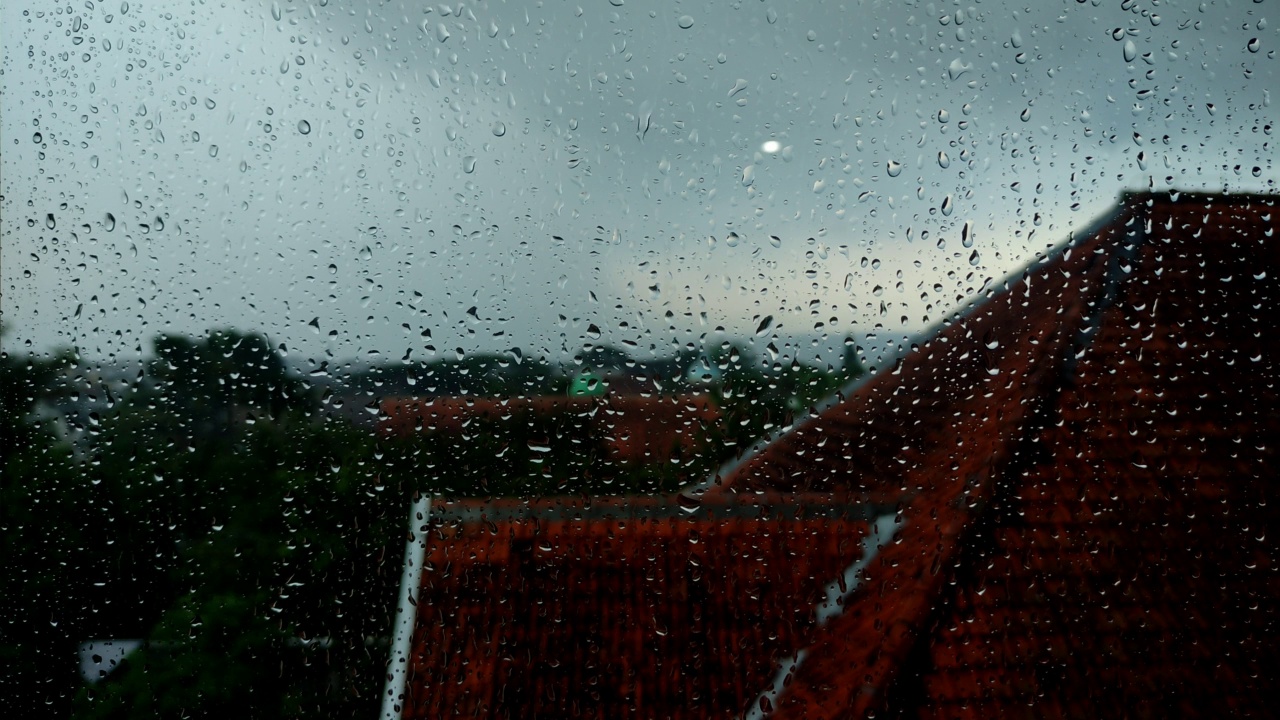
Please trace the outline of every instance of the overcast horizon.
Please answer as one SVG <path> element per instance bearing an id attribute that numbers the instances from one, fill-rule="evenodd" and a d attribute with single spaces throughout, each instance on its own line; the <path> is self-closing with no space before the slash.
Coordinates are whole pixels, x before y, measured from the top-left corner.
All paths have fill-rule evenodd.
<path id="1" fill-rule="evenodd" d="M 1109 5 L 1075 0 L 1026 8 L 1000 3 L 729 3 L 692 6 L 616 0 L 416 6 L 403 2 L 176 6 L 112 1 L 50 10 L 29 1 L 4 5 L 0 281 L 7 352 L 44 351 L 74 345 L 90 358 L 133 357 L 161 331 L 199 335 L 221 326 L 266 333 L 304 358 L 431 360 L 459 348 L 565 359 L 588 343 L 620 346 L 639 358 L 671 355 L 673 344 L 753 338 L 767 317 L 765 336 L 789 340 L 918 332 L 1106 212 L 1125 189 L 1276 193 L 1271 88 L 1278 87 L 1276 28 L 1260 2 L 1209 2 L 1189 7 L 1143 2 Z"/>

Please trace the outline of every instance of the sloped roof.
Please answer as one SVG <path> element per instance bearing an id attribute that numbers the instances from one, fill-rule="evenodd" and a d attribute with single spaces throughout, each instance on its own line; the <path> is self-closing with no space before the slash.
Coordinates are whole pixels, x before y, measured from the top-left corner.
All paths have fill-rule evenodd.
<path id="1" fill-rule="evenodd" d="M 808 643 L 817 625 L 843 597 L 837 583 L 863 555 L 876 513 L 893 521 L 892 511 L 849 498 L 789 497 L 703 508 L 696 516 L 664 499 L 451 503 L 433 511 L 417 604 L 417 623 L 404 717 L 649 717 L 694 718 L 741 715 L 771 683 L 779 658 Z"/>
<path id="2" fill-rule="evenodd" d="M 1276 562 L 1275 448 L 1280 441 L 1275 303 L 1278 298 L 1274 197 L 1129 195 L 1110 219 L 938 334 L 894 370 L 746 462 L 710 495 L 780 487 L 811 490 L 899 486 L 907 498 L 896 542 L 870 563 L 860 595 L 817 639 L 780 701 L 776 717 L 862 717 L 873 711 L 938 717 L 1155 715 L 1271 713 L 1262 701 L 1268 667 L 1277 667 L 1280 582 Z"/>
<path id="3" fill-rule="evenodd" d="M 806 718 L 908 715 L 935 717 L 1272 714 L 1262 702 L 1269 671 L 1280 661 L 1275 482 L 1280 429 L 1275 304 L 1280 291 L 1273 197 L 1137 194 L 1125 196 L 1115 212 L 982 298 L 899 363 L 849 389 L 841 400 L 693 492 L 702 507 L 691 517 L 670 500 L 634 506 L 627 522 L 590 513 L 571 518 L 535 508 L 485 521 L 437 518 L 424 571 L 409 695 L 415 715 L 708 717 L 743 714 Z M 896 509 L 890 542 L 870 531 L 868 506 L 883 512 L 887 501 Z M 837 580 L 840 612 L 821 611 L 814 599 Z M 816 509 L 850 507 L 838 520 Z"/>

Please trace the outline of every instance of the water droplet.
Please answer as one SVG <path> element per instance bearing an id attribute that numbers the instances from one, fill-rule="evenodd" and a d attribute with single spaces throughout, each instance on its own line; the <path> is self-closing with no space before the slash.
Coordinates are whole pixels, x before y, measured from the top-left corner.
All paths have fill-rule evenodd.
<path id="1" fill-rule="evenodd" d="M 774 24 L 777 22 L 778 16 L 777 10 L 773 8 L 769 8 L 766 13 L 766 19 L 769 24 Z"/>
<path id="2" fill-rule="evenodd" d="M 1020 115 L 1021 122 L 1029 122 L 1031 115 L 1031 111 L 1029 107 L 1023 110 Z"/>
<path id="3" fill-rule="evenodd" d="M 218 145 L 210 145 L 208 153 L 211 158 L 216 158 L 218 154 Z"/>
<path id="4" fill-rule="evenodd" d="M 43 141 L 43 137 L 41 132 L 35 132 L 32 137 L 34 144 L 41 144 Z"/>
<path id="5" fill-rule="evenodd" d="M 769 238 L 770 245 L 775 248 L 779 248 L 782 243 L 781 237 L 772 234 Z"/>
<path id="6" fill-rule="evenodd" d="M 214 109 L 216 106 L 216 102 L 211 98 L 206 98 L 204 102 L 205 107 L 210 110 Z"/>
<path id="7" fill-rule="evenodd" d="M 972 221 L 966 221 L 962 229 L 961 237 L 962 241 L 962 245 L 966 248 L 972 248 L 974 241 L 972 230 Z"/>
<path id="8" fill-rule="evenodd" d="M 903 168 L 902 164 L 895 161 L 889 160 L 886 166 L 886 170 L 889 177 L 898 177 L 901 173 Z"/>
<path id="9" fill-rule="evenodd" d="M 272 4 L 271 13 L 274 20 L 278 22 L 282 19 L 282 13 L 278 2 Z"/>
<path id="10" fill-rule="evenodd" d="M 738 79 L 728 92 L 728 97 L 732 97 L 745 89 L 749 83 L 744 79 Z"/>
<path id="11" fill-rule="evenodd" d="M 463 167 L 464 172 L 470 174 L 475 171 L 477 160 L 474 156 L 468 156 L 464 158 Z"/>
<path id="12" fill-rule="evenodd" d="M 741 238 L 738 234 L 734 232 L 729 232 L 725 239 L 725 244 L 729 247 L 737 247 L 740 243 Z"/>
<path id="13" fill-rule="evenodd" d="M 436 35 L 438 42 L 444 43 L 451 36 L 444 23 L 438 23 L 436 29 Z"/>
<path id="14" fill-rule="evenodd" d="M 941 211 L 944 216 L 950 216 L 953 211 L 953 200 L 952 195 L 948 194 L 944 199 L 941 205 Z"/>
<path id="15" fill-rule="evenodd" d="M 949 167 L 950 163 L 950 159 L 945 151 L 940 151 L 938 155 L 938 164 L 941 168 L 945 168 Z"/>
<path id="16" fill-rule="evenodd" d="M 615 7 L 622 7 L 624 4 L 624 0 L 609 0 L 611 5 Z"/>
<path id="17" fill-rule="evenodd" d="M 972 69 L 972 65 L 964 63 L 958 58 L 954 58 L 948 66 L 948 75 L 951 80 L 956 80 L 965 73 Z"/>
<path id="18" fill-rule="evenodd" d="M 941 109 L 938 114 L 938 121 L 941 123 L 948 123 L 950 118 L 949 112 L 945 109 Z"/>
<path id="19" fill-rule="evenodd" d="M 308 121 L 304 119 L 299 121 L 297 127 L 299 133 L 303 135 L 308 135 L 311 131 L 311 127 Z"/>
<path id="20" fill-rule="evenodd" d="M 56 219 L 52 213 L 48 213 L 45 220 L 45 224 L 48 229 L 52 230 L 56 228 Z"/>
<path id="21" fill-rule="evenodd" d="M 107 213 L 104 220 L 104 226 L 107 232 L 114 231 L 116 224 L 116 219 L 112 213 Z"/>
<path id="22" fill-rule="evenodd" d="M 500 122 L 495 122 L 491 128 L 492 134 L 496 137 L 503 137 L 506 133 L 507 129 L 504 123 Z"/>
<path id="23" fill-rule="evenodd" d="M 755 173 L 755 169 L 754 165 L 748 165 L 743 169 L 741 182 L 744 187 L 750 187 L 755 181 L 754 175 Z"/>
<path id="24" fill-rule="evenodd" d="M 1252 53 L 1257 53 L 1260 49 L 1260 42 L 1259 38 L 1254 38 L 1250 39 L 1246 45 L 1247 50 Z"/>
<path id="25" fill-rule="evenodd" d="M 678 26 L 683 29 L 690 29 L 694 24 L 694 18 L 689 15 L 681 15 L 677 21 Z"/>
<path id="26" fill-rule="evenodd" d="M 1137 56 L 1137 51 L 1136 46 L 1131 39 L 1126 39 L 1123 46 L 1123 57 L 1126 62 L 1131 62 L 1135 60 Z"/>
<path id="27" fill-rule="evenodd" d="M 970 255 L 968 261 L 971 266 L 976 266 L 980 264 L 980 258 L 979 254 L 977 250 L 973 250 Z"/>

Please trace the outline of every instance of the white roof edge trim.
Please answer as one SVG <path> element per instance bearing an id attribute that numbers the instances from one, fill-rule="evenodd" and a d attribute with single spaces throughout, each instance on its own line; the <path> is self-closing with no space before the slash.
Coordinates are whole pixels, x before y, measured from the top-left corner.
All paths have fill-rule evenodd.
<path id="1" fill-rule="evenodd" d="M 393 640 L 382 701 L 381 720 L 399 720 L 404 710 L 408 670 L 416 618 L 416 605 L 415 594 L 419 592 L 426 546 L 426 533 L 425 526 L 430 515 L 431 498 L 424 494 L 410 504 L 405 556 L 393 628 Z"/>
<path id="2" fill-rule="evenodd" d="M 825 589 L 826 598 L 815 607 L 818 628 L 825 627 L 830 620 L 843 613 L 844 605 L 862 583 L 864 570 L 878 555 L 881 549 L 893 540 L 903 520 L 899 513 L 889 513 L 880 516 L 872 523 L 870 532 L 863 538 L 861 555 L 842 572 L 842 577 L 832 581 Z M 788 679 L 799 669 L 809 654 L 809 647 L 798 650 L 792 657 L 782 660 L 769 686 L 758 695 L 756 700 L 743 715 L 743 720 L 763 720 L 772 712 L 765 707 L 776 709 L 776 704 L 788 685 Z"/>

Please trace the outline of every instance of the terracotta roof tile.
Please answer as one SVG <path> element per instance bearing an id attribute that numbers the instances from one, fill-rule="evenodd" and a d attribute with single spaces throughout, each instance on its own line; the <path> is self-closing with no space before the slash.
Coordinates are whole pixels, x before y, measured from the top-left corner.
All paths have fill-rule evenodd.
<path id="1" fill-rule="evenodd" d="M 438 514 L 430 536 L 418 605 L 418 624 L 406 717 L 472 716 L 491 717 L 702 717 L 740 714 L 767 687 L 781 659 L 809 641 L 826 586 L 859 557 L 867 527 L 865 507 L 832 505 L 829 498 L 809 512 L 802 497 L 763 509 L 712 507 L 696 517 L 670 505 L 640 500 L 581 509 L 569 501 L 522 504 L 455 503 Z"/>
<path id="2" fill-rule="evenodd" d="M 1059 323 L 1058 335 L 1041 330 L 1039 346 L 988 361 L 1004 383 L 956 371 L 957 387 L 928 410 L 953 421 L 907 440 L 917 461 L 901 469 L 901 483 L 927 488 L 907 505 L 899 547 L 881 554 L 873 568 L 899 559 L 890 576 L 910 579 L 875 593 L 871 582 L 843 619 L 830 627 L 780 703 L 782 717 L 858 717 L 878 708 L 925 717 L 1016 715 L 1091 717 L 1107 715 L 1245 712 L 1267 715 L 1261 671 L 1279 661 L 1280 579 L 1262 528 L 1276 524 L 1272 477 L 1276 476 L 1278 344 L 1265 311 L 1277 296 L 1272 198 L 1133 197 L 1112 222 L 1070 254 L 1093 262 L 1067 271 L 1061 256 L 1037 273 L 1080 279 L 1037 298 L 1016 284 L 1007 295 L 1030 297 L 1025 304 L 996 298 L 944 332 L 864 397 L 920 400 L 920 378 L 937 376 L 933 363 L 982 351 L 972 338 L 991 319 L 1020 336 L 1048 317 Z M 974 474 L 967 501 L 948 502 L 955 464 L 929 463 L 958 439 L 973 439 L 959 463 Z M 778 462 L 811 436 L 799 431 L 755 462 Z M 833 417 L 855 408 L 874 422 L 891 411 L 854 396 Z M 726 484 L 750 487 L 767 473 L 749 466 Z M 803 481 L 829 484 L 834 476 L 815 468 Z M 976 422 L 965 405 L 965 392 L 978 403 Z M 854 470 L 844 476 L 854 483 L 875 482 Z M 929 353 L 948 334 L 964 338 Z M 875 645 L 876 651 L 857 653 L 858 643 Z"/>
<path id="3" fill-rule="evenodd" d="M 590 506 L 459 505 L 434 522 L 420 602 L 409 715 L 721 717 L 766 708 L 776 717 L 1041 717 L 1274 715 L 1266 700 L 1271 669 L 1280 665 L 1280 569 L 1271 532 L 1277 523 L 1276 448 L 1280 446 L 1280 355 L 1273 312 L 1280 289 L 1280 248 L 1274 240 L 1274 197 L 1129 195 L 1112 215 L 992 292 L 904 359 L 719 477 L 691 517 L 665 499 L 598 501 Z M 873 516 L 899 508 L 892 539 L 860 561 Z M 818 621 L 823 590 L 843 574 L 842 612 Z"/>

